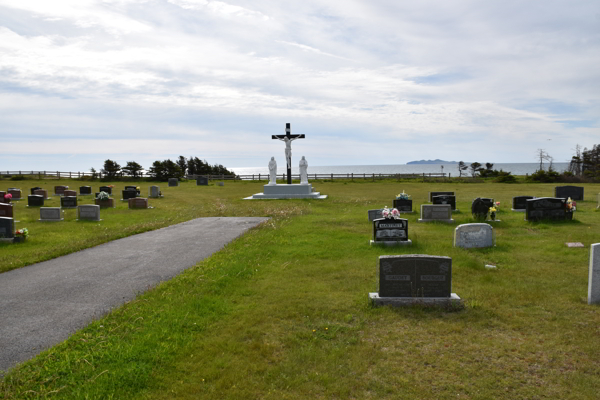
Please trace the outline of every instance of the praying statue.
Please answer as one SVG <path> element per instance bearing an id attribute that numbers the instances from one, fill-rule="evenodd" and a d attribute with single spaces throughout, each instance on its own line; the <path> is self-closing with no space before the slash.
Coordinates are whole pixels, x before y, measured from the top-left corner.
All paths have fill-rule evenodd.
<path id="1" fill-rule="evenodd" d="M 299 163 L 300 177 L 300 184 L 308 184 L 308 174 L 307 172 L 308 164 L 305 158 L 305 156 L 302 156 L 302 158 Z"/>
<path id="2" fill-rule="evenodd" d="M 269 185 L 276 185 L 277 165 L 276 161 L 275 161 L 274 157 L 272 157 L 268 165 L 270 178 L 269 181 Z"/>

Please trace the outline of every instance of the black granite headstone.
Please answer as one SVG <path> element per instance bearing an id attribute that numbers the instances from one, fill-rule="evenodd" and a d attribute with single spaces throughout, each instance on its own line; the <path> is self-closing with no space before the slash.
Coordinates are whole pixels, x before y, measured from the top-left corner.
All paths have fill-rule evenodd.
<path id="1" fill-rule="evenodd" d="M 43 189 L 40 187 L 34 187 L 30 189 L 32 195 L 33 195 L 35 190 Z"/>
<path id="2" fill-rule="evenodd" d="M 14 238 L 14 219 L 10 217 L 0 217 L 0 238 Z"/>
<path id="3" fill-rule="evenodd" d="M 200 176 L 196 178 L 197 187 L 199 185 L 208 185 L 208 178 L 206 177 Z"/>
<path id="4" fill-rule="evenodd" d="M 528 200 L 527 199 L 525 220 L 530 221 L 536 221 L 545 219 L 552 220 L 563 220 L 572 219 L 572 212 L 567 212 L 566 199 L 562 198 L 546 198 L 539 198 Z"/>
<path id="5" fill-rule="evenodd" d="M 40 207 L 44 205 L 44 196 L 40 195 L 29 195 L 28 198 L 28 206 L 32 207 L 36 207 L 40 206 Z"/>
<path id="6" fill-rule="evenodd" d="M 141 191 L 136 188 L 138 187 L 134 186 L 125 186 L 125 190 L 135 190 L 138 196 L 139 195 L 141 194 Z"/>
<path id="7" fill-rule="evenodd" d="M 451 205 L 451 210 L 455 211 L 456 209 L 456 197 L 453 195 L 435 195 L 437 196 L 432 196 L 432 202 L 434 205 L 437 204 L 447 204 Z"/>
<path id="8" fill-rule="evenodd" d="M 513 202 L 512 209 L 515 210 L 525 210 L 526 208 L 526 204 L 527 200 L 533 199 L 536 197 L 532 196 L 515 196 L 517 197 L 513 197 Z"/>
<path id="9" fill-rule="evenodd" d="M 80 195 L 91 195 L 92 193 L 92 187 L 90 186 L 82 186 L 78 189 L 80 190 Z"/>
<path id="10" fill-rule="evenodd" d="M 380 280 L 379 289 L 379 297 L 437 297 L 446 298 L 451 297 L 451 281 L 452 259 L 448 257 L 421 255 L 397 255 L 393 256 L 379 256 L 379 263 Z"/>
<path id="11" fill-rule="evenodd" d="M 432 202 L 433 200 L 433 196 L 444 195 L 455 195 L 455 192 L 447 191 L 439 191 L 435 192 L 429 192 L 429 202 Z"/>
<path id="12" fill-rule="evenodd" d="M 61 207 L 64 208 L 76 208 L 77 206 L 77 197 L 75 196 L 63 196 L 65 197 L 61 197 Z"/>
<path id="13" fill-rule="evenodd" d="M 489 209 L 494 206 L 494 199 L 488 198 L 476 198 L 472 203 L 471 211 L 474 218 L 479 219 L 485 219 L 488 213 Z"/>
<path id="14" fill-rule="evenodd" d="M 573 200 L 579 200 L 584 201 L 584 187 L 574 186 L 559 186 L 555 188 L 555 198 L 564 198 L 566 199 L 570 197 Z"/>
<path id="15" fill-rule="evenodd" d="M 109 194 L 109 195 L 112 194 L 112 188 L 107 186 L 101 186 L 99 189 L 100 192 L 105 192 Z"/>
<path id="16" fill-rule="evenodd" d="M 137 192 L 134 188 L 133 190 L 123 190 L 122 193 L 122 198 L 123 200 L 127 200 L 131 198 L 136 198 L 137 196 Z"/>
<path id="17" fill-rule="evenodd" d="M 373 220 L 373 242 L 380 242 L 403 241 L 408 241 L 408 223 L 406 219 L 395 219 L 382 218 Z"/>
<path id="18" fill-rule="evenodd" d="M 412 212 L 412 199 L 396 199 L 393 201 L 393 205 L 398 211 L 405 212 Z"/>

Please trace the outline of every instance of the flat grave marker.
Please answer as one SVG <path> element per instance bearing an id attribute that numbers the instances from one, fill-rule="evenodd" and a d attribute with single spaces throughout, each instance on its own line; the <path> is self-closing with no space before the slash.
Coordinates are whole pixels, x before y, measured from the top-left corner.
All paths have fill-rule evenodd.
<path id="1" fill-rule="evenodd" d="M 418 222 L 430 222 L 437 221 L 449 223 L 453 223 L 451 205 L 447 204 L 443 205 L 421 204 L 421 218 L 418 219 Z"/>
<path id="2" fill-rule="evenodd" d="M 40 217 L 39 221 L 46 222 L 52 222 L 63 221 L 62 215 L 62 211 L 60 207 L 41 207 L 40 210 Z"/>
<path id="3" fill-rule="evenodd" d="M 484 223 L 471 223 L 467 224 L 462 224 L 456 227 L 454 238 L 454 246 L 462 248 L 482 248 L 494 246 L 494 233 L 493 228 L 491 225 Z"/>
<path id="4" fill-rule="evenodd" d="M 579 242 L 566 242 L 567 247 L 572 248 L 583 248 L 585 247 L 583 243 Z"/>
<path id="5" fill-rule="evenodd" d="M 573 200 L 577 200 L 584 201 L 584 187 L 574 186 L 567 185 L 569 186 L 559 186 L 555 187 L 555 198 L 564 198 L 566 199 L 570 197 Z"/>

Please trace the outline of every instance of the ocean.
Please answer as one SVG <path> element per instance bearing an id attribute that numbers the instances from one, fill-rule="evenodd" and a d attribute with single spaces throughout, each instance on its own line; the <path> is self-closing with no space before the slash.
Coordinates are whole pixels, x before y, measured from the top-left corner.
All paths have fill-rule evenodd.
<path id="1" fill-rule="evenodd" d="M 458 164 L 405 164 L 401 165 L 359 165 L 337 166 L 309 166 L 308 171 L 309 174 L 381 174 L 439 173 L 442 172 L 446 174 L 450 173 L 452 177 L 459 176 Z M 493 169 L 510 172 L 514 175 L 524 175 L 534 173 L 539 167 L 539 163 L 499 163 L 493 165 Z M 268 174 L 268 165 L 262 167 L 251 167 L 231 168 L 237 175 Z M 558 172 L 562 172 L 568 169 L 569 163 L 553 163 L 553 169 Z M 285 173 L 285 164 L 283 165 L 278 165 L 278 175 Z M 299 174 L 298 166 L 292 168 L 292 174 L 295 175 Z M 548 165 L 546 162 L 543 167 L 547 169 Z"/>

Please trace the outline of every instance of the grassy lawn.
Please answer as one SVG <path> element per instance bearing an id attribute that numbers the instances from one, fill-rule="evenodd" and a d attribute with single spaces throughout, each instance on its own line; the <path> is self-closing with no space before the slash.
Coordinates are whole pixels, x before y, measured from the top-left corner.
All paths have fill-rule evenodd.
<path id="1" fill-rule="evenodd" d="M 600 390 L 600 307 L 587 305 L 589 245 L 600 242 L 600 211 L 595 208 L 600 185 L 585 184 L 586 202 L 579 202 L 574 221 L 527 223 L 522 213 L 510 212 L 513 195 L 553 196 L 554 184 L 445 183 L 336 181 L 315 183 L 316 190 L 329 195 L 328 200 L 244 201 L 240 199 L 261 191 L 262 183 L 226 182 L 224 186 L 197 187 L 193 181 L 172 189 L 160 183 L 165 199 L 150 200 L 152 210 L 128 210 L 125 202 L 101 212 L 101 223 L 75 222 L 75 211 L 66 210 L 64 223 L 38 223 L 39 210 L 25 207 L 26 201 L 16 203 L 17 228 L 28 227 L 32 236 L 25 244 L 0 244 L 0 271 L 6 271 L 129 235 L 204 216 L 269 216 L 273 219 L 231 243 L 218 253 L 109 314 L 38 357 L 11 370 L 0 383 L 0 399 L 200 399 L 596 399 Z M 450 256 L 453 260 L 453 291 L 466 301 L 466 309 L 453 312 L 415 307 L 404 309 L 372 308 L 367 294 L 378 290 L 377 256 L 388 254 L 424 254 Z M 454 214 L 455 224 L 417 223 L 418 213 L 407 216 L 413 246 L 398 248 L 369 247 L 372 230 L 366 210 L 392 205 L 393 197 L 403 190 L 412 195 L 415 209 L 427 202 L 429 190 L 456 191 L 458 212 Z M 492 197 L 501 204 L 495 228 L 497 247 L 468 250 L 453 248 L 453 232 L 457 224 L 474 222 L 469 211 L 473 197 Z M 60 183 L 75 187 L 89 183 L 72 181 L 0 181 L 3 186 L 52 188 Z M 567 248 L 564 242 L 583 242 L 586 248 Z M 46 204 L 57 207 L 59 200 L 55 197 Z M 494 264 L 498 269 L 488 270 L 483 265 Z M 125 183 L 113 183 L 120 192 Z M 150 184 L 140 183 L 144 194 Z M 79 198 L 84 205 L 92 199 Z"/>

